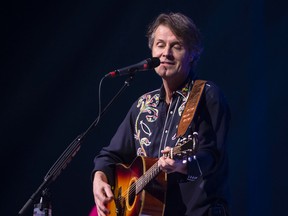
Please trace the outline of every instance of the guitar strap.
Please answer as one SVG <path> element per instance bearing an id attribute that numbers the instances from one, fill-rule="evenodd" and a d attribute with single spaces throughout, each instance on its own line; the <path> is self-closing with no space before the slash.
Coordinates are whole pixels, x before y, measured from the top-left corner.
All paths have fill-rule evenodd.
<path id="1" fill-rule="evenodd" d="M 178 126 L 177 135 L 178 138 L 184 135 L 193 119 L 198 105 L 205 86 L 205 83 L 208 81 L 202 80 L 195 80 L 187 100 L 187 102 L 183 112 Z"/>

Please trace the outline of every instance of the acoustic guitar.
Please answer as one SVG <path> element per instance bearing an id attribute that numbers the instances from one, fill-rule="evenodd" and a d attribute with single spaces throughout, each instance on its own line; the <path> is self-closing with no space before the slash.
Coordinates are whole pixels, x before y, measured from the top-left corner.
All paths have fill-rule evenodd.
<path id="1" fill-rule="evenodd" d="M 135 216 L 144 215 L 146 216 L 151 215 L 156 216 L 164 214 L 167 179 L 166 173 L 162 172 L 158 166 L 158 158 L 152 158 L 139 156 L 138 155 L 129 167 L 123 164 L 117 164 L 115 171 L 115 185 L 113 189 L 114 196 L 114 200 L 107 205 L 107 207 L 110 211 L 109 216 Z M 194 134 L 193 136 L 181 140 L 170 152 L 167 156 L 171 158 L 183 158 L 195 154 L 196 147 L 198 140 Z"/>

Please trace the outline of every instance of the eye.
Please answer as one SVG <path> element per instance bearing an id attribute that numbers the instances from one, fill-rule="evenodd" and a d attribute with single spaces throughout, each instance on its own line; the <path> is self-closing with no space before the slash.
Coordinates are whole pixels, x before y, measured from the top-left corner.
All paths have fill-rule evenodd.
<path id="1" fill-rule="evenodd" d="M 165 44 L 163 42 L 159 42 L 155 44 L 157 45 L 156 46 L 161 48 L 165 47 Z"/>
<path id="2" fill-rule="evenodd" d="M 173 48 L 177 50 L 181 50 L 182 49 L 182 45 L 180 44 L 174 44 Z"/>

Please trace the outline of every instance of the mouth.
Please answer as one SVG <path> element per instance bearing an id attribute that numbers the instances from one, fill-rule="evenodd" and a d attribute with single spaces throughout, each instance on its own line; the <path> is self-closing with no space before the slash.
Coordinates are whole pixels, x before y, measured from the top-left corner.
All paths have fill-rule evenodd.
<path id="1" fill-rule="evenodd" d="M 167 61 L 162 61 L 161 64 L 164 65 L 174 65 L 176 63 Z"/>

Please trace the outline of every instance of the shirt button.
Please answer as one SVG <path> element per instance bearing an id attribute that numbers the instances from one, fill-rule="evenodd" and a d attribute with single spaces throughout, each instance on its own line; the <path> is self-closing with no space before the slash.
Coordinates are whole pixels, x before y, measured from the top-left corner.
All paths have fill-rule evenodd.
<path id="1" fill-rule="evenodd" d="M 173 111 L 170 111 L 170 114 L 173 114 Z"/>
<path id="2" fill-rule="evenodd" d="M 168 130 L 165 130 L 165 133 L 168 133 Z"/>

